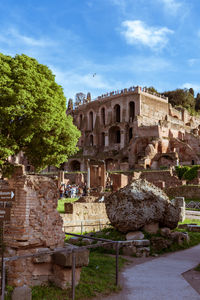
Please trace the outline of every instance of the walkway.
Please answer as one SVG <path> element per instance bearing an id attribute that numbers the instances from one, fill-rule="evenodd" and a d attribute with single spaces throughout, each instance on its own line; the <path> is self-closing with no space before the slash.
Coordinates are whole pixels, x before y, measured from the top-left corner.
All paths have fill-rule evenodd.
<path id="1" fill-rule="evenodd" d="M 119 294 L 102 298 L 105 300 L 200 300 L 200 296 L 189 284 L 183 277 L 181 274 L 193 268 L 200 263 L 200 245 L 199 245 L 192 248 L 166 255 L 138 265 L 126 268 L 121 275 L 121 285 L 123 286 L 123 290 Z"/>

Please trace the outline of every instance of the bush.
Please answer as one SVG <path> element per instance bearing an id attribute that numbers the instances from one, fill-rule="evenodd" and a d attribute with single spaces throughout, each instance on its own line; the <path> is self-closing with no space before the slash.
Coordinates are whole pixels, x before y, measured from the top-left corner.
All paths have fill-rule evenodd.
<path id="1" fill-rule="evenodd" d="M 198 165 L 192 167 L 183 174 L 183 179 L 190 181 L 194 179 L 195 178 L 197 178 L 197 174 L 199 174 L 197 172 L 200 166 Z"/>
<path id="2" fill-rule="evenodd" d="M 182 179 L 184 174 L 189 170 L 190 170 L 190 167 L 188 166 L 176 166 L 175 169 L 177 175 L 180 180 Z"/>

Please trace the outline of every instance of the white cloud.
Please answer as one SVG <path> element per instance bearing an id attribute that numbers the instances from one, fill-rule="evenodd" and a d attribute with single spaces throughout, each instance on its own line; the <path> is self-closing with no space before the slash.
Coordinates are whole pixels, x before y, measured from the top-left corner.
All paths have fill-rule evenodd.
<path id="1" fill-rule="evenodd" d="M 179 2 L 181 1 L 173 0 L 158 0 L 165 5 L 164 6 L 165 9 L 169 14 L 176 15 L 180 8 L 182 7 L 183 3 Z"/>
<path id="2" fill-rule="evenodd" d="M 167 35 L 172 33 L 174 32 L 166 27 L 156 28 L 158 27 L 149 27 L 143 22 L 139 20 L 131 21 L 132 20 L 127 20 L 122 23 L 122 27 L 126 28 L 122 32 L 128 44 L 142 44 L 149 47 L 153 50 L 157 50 L 161 49 L 167 45 L 168 39 Z"/>
<path id="3" fill-rule="evenodd" d="M 190 58 L 192 59 L 188 59 L 188 61 L 187 61 L 189 66 L 191 67 L 197 65 L 195 64 L 199 63 L 199 59 L 195 58 Z"/>
<path id="4" fill-rule="evenodd" d="M 189 83 L 185 83 L 180 87 L 184 88 L 188 88 L 186 89 L 192 88 L 193 88 L 193 89 L 195 93 L 200 92 L 200 84 Z"/>
<path id="5" fill-rule="evenodd" d="M 104 91 L 108 90 L 113 89 L 113 84 L 109 83 L 109 81 L 100 74 L 95 74 L 95 76 L 94 77 L 92 73 L 82 74 L 77 72 L 77 70 L 71 70 L 63 71 L 62 69 L 52 66 L 50 66 L 51 71 L 52 70 L 56 77 L 56 82 L 60 84 L 63 88 L 66 96 L 68 99 L 69 97 L 74 98 L 74 95 L 78 92 L 82 91 L 80 92 L 86 93 L 90 91 L 92 93 L 92 97 L 95 97 L 101 94 L 103 89 Z"/>
<path id="6" fill-rule="evenodd" d="M 0 41 L 5 43 L 10 44 L 14 42 L 18 44 L 19 43 L 26 46 L 37 47 L 45 47 L 53 45 L 53 42 L 48 39 L 44 38 L 39 38 L 37 39 L 30 36 L 24 35 L 20 33 L 15 29 L 13 28 L 11 28 L 6 31 L 7 32 L 1 33 L 0 34 Z"/>

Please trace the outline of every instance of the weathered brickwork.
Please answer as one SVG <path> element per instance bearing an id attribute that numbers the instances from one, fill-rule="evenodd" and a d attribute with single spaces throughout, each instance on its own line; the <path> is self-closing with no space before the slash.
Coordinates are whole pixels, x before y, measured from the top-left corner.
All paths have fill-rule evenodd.
<path id="1" fill-rule="evenodd" d="M 62 229 L 63 223 L 61 216 L 56 209 L 59 196 L 56 182 L 50 178 L 41 176 L 36 176 L 24 175 L 24 166 L 18 166 L 13 177 L 7 182 L 1 180 L 0 188 L 10 187 L 15 189 L 15 200 L 13 203 L 11 211 L 11 220 L 5 224 L 4 238 L 6 249 L 5 257 L 9 257 L 48 252 L 50 250 L 60 249 L 68 246 L 64 244 L 65 235 Z M 50 280 L 62 288 L 67 288 L 67 284 L 71 285 L 71 267 L 58 266 L 54 260 L 52 255 L 45 254 L 39 257 L 15 260 L 7 263 L 7 284 L 14 286 L 20 286 L 27 285 L 32 286 L 36 285 L 47 284 Z M 80 277 L 80 269 L 76 269 L 77 281 Z M 64 255 L 71 255 L 67 253 Z M 60 270 L 58 275 L 58 269 Z"/>
<path id="2" fill-rule="evenodd" d="M 148 93 L 147 90 L 136 87 L 132 88 L 110 93 L 102 96 L 93 101 L 81 104 L 72 111 L 66 112 L 73 116 L 74 122 L 81 131 L 82 134 L 79 140 L 78 145 L 82 150 L 76 158 L 70 159 L 68 164 L 65 165 L 65 169 L 69 171 L 86 171 L 88 158 L 95 161 L 105 161 L 106 166 L 106 170 L 120 170 L 136 168 L 138 169 L 147 168 L 156 169 L 162 166 L 172 166 L 178 163 L 187 164 L 195 164 L 199 163 L 200 145 L 199 126 L 200 118 L 189 115 L 188 111 L 182 108 L 176 109 L 169 104 L 167 98 L 157 95 Z"/>

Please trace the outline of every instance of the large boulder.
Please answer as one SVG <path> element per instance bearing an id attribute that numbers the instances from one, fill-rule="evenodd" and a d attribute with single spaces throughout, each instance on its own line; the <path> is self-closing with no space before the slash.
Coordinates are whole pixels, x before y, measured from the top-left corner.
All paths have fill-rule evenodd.
<path id="1" fill-rule="evenodd" d="M 107 214 L 110 221 L 113 226 L 118 230 L 125 233 L 132 231 L 141 229 L 145 225 L 155 223 L 159 223 L 159 227 L 167 227 L 171 229 L 176 228 L 179 220 L 180 210 L 179 208 L 172 204 L 167 196 L 163 191 L 147 181 L 142 179 L 138 179 L 118 191 L 113 193 L 107 197 L 105 197 L 105 202 Z"/>

